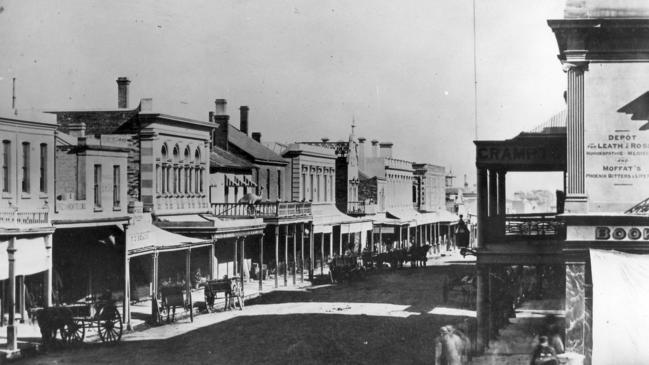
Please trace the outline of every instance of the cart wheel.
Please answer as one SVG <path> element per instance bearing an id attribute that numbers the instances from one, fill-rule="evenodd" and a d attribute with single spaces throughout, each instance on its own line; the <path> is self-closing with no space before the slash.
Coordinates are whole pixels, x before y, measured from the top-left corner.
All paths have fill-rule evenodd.
<path id="1" fill-rule="evenodd" d="M 122 324 L 121 317 L 118 311 L 115 307 L 103 307 L 98 316 L 98 331 L 102 342 L 114 343 L 118 342 L 121 338 L 122 332 Z"/>
<path id="2" fill-rule="evenodd" d="M 81 343 L 85 336 L 85 328 L 84 321 L 79 319 L 74 319 L 71 323 L 67 324 L 62 328 L 61 333 L 63 339 L 66 343 L 71 344 Z"/>

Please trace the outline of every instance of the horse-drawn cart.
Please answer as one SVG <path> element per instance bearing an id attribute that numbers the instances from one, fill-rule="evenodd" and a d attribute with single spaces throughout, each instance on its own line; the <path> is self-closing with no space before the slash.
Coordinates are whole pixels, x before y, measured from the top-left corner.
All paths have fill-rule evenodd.
<path id="1" fill-rule="evenodd" d="M 45 308 L 38 308 L 33 311 L 36 315 L 45 347 L 57 338 L 57 332 L 63 341 L 70 344 L 81 343 L 84 339 L 88 331 L 96 329 L 101 341 L 107 343 L 115 343 L 121 340 L 122 332 L 122 319 L 113 299 L 92 299 L 79 303 L 68 304 Z"/>
<path id="2" fill-rule="evenodd" d="M 120 341 L 122 334 L 122 318 L 113 300 L 99 300 L 92 302 L 68 305 L 64 306 L 72 312 L 72 316 L 73 322 L 64 327 L 65 329 L 63 336 L 66 342 L 82 342 L 85 337 L 86 329 L 96 328 L 102 342 L 113 343 Z"/>
<path id="3" fill-rule="evenodd" d="M 214 303 L 219 291 L 225 294 L 225 303 L 224 310 L 234 307 L 238 305 L 240 310 L 242 310 L 244 306 L 244 301 L 242 297 L 243 295 L 240 284 L 240 278 L 236 277 L 228 278 L 216 280 L 210 280 L 203 284 L 204 288 L 205 303 L 209 311 L 214 310 Z"/>
<path id="4" fill-rule="evenodd" d="M 361 277 L 366 269 L 360 264 L 357 256 L 341 256 L 341 257 L 333 257 L 329 263 L 330 278 L 332 283 L 339 282 L 348 281 L 352 279 Z"/>

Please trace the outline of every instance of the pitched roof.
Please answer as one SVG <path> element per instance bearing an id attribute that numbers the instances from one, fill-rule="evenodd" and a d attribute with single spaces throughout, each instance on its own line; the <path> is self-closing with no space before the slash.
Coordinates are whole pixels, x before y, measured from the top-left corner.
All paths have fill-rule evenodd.
<path id="1" fill-rule="evenodd" d="M 253 165 L 244 159 L 239 157 L 234 154 L 224 150 L 214 146 L 210 156 L 210 168 L 222 168 L 247 169 L 252 169 Z"/>
<path id="2" fill-rule="evenodd" d="M 266 162 L 277 163 L 285 165 L 289 163 L 282 158 L 282 157 L 263 145 L 251 138 L 247 135 L 231 125 L 229 125 L 228 136 L 228 142 L 232 144 L 252 157 L 257 162 Z"/>

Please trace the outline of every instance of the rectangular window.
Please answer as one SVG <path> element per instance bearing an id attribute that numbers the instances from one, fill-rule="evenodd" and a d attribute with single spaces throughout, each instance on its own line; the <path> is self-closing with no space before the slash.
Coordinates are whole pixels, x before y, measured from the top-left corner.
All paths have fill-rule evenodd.
<path id="1" fill-rule="evenodd" d="M 302 174 L 302 197 L 301 195 L 302 200 L 306 200 L 306 174 Z"/>
<path id="2" fill-rule="evenodd" d="M 324 175 L 323 177 L 324 195 L 324 200 L 325 202 L 328 201 L 328 194 L 327 175 Z"/>
<path id="3" fill-rule="evenodd" d="M 316 193 L 317 201 L 320 201 L 321 199 L 321 178 L 319 174 L 316 176 L 317 182 L 317 189 Z"/>
<path id="4" fill-rule="evenodd" d="M 203 193 L 203 170 L 201 169 L 199 169 L 199 192 L 202 193 Z"/>
<path id="5" fill-rule="evenodd" d="M 168 167 L 164 165 L 162 167 L 162 193 L 166 194 L 168 191 Z"/>
<path id="6" fill-rule="evenodd" d="M 282 187 L 281 174 L 279 170 L 278 173 L 277 177 L 278 189 L 278 199 L 281 200 L 282 191 Z"/>
<path id="7" fill-rule="evenodd" d="M 46 193 L 47 191 L 47 144 L 40 144 L 40 164 L 39 171 L 40 175 L 39 184 L 39 191 L 42 193 Z"/>
<path id="8" fill-rule="evenodd" d="M 193 189 L 194 184 L 193 173 L 194 175 L 194 170 L 193 168 L 189 168 L 188 173 L 188 185 L 189 193 L 193 193 L 194 191 L 194 187 Z"/>
<path id="9" fill-rule="evenodd" d="M 314 199 L 314 175 L 312 174 L 310 174 L 310 201 L 313 201 Z"/>
<path id="10" fill-rule="evenodd" d="M 3 143 L 3 149 L 2 172 L 3 173 L 2 180 L 2 192 L 10 192 L 10 178 L 9 180 L 10 172 L 10 162 L 11 154 L 10 155 L 11 148 L 11 142 L 6 139 Z"/>
<path id="11" fill-rule="evenodd" d="M 156 165 L 156 193 L 159 194 L 161 193 L 161 183 L 162 177 L 161 172 L 160 165 Z"/>
<path id="12" fill-rule="evenodd" d="M 101 208 L 102 204 L 101 203 L 101 165 L 94 165 L 94 182 L 93 186 L 94 190 L 94 204 L 95 208 Z"/>
<path id="13" fill-rule="evenodd" d="M 226 185 L 224 185 L 224 201 L 225 203 L 229 203 L 229 185 L 228 187 L 226 183 Z"/>
<path id="14" fill-rule="evenodd" d="M 22 147 L 22 192 L 26 193 L 30 193 L 30 143 L 26 142 L 23 142 Z"/>
<path id="15" fill-rule="evenodd" d="M 116 208 L 120 207 L 120 166 L 118 165 L 114 165 L 113 168 L 113 207 Z"/>
<path id="16" fill-rule="evenodd" d="M 266 183 L 267 199 L 270 200 L 270 169 L 267 169 L 266 179 Z"/>

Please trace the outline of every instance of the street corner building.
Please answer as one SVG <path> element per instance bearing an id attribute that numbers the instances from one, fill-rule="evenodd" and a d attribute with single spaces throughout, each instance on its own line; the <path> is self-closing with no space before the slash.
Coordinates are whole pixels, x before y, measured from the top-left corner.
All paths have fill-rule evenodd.
<path id="1" fill-rule="evenodd" d="M 649 5 L 639 1 L 583 1 L 567 0 L 563 19 L 547 20 L 556 37 L 561 66 L 567 78 L 566 109 L 534 129 L 504 141 L 475 141 L 478 196 L 478 246 L 477 250 L 479 347 L 485 349 L 514 314 L 512 310 L 524 300 L 536 300 L 547 313 L 554 313 L 558 318 L 567 358 L 588 364 L 645 363 L 649 360 L 649 351 L 636 340 L 643 337 L 640 331 L 649 325 L 643 306 L 649 293 L 645 275 L 649 248 L 649 173 L 649 135 L 646 130 L 649 117 Z M 557 194 L 556 212 L 544 214 L 508 214 L 505 195 L 508 172 L 534 172 L 563 171 L 564 187 Z"/>

